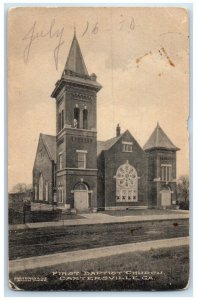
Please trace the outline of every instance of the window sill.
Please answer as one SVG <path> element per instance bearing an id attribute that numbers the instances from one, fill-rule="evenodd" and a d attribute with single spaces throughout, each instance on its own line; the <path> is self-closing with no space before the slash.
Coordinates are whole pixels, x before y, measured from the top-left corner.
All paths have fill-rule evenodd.
<path id="1" fill-rule="evenodd" d="M 124 151 L 122 150 L 123 153 L 132 153 L 134 151 Z"/>
<path id="2" fill-rule="evenodd" d="M 168 184 L 168 183 L 175 182 L 172 180 L 165 180 L 161 179 L 160 182 Z"/>
<path id="3" fill-rule="evenodd" d="M 116 200 L 117 203 L 135 203 L 139 201 L 137 200 L 127 200 L 123 201 L 119 200 Z"/>

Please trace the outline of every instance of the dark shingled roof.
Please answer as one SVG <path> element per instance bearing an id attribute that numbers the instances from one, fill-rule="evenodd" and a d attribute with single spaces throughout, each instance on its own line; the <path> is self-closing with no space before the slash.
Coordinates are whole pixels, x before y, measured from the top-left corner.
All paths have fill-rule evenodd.
<path id="1" fill-rule="evenodd" d="M 114 137 L 106 141 L 97 141 L 97 156 L 103 151 L 110 149 L 120 138 L 123 134 L 119 135 L 118 137 Z"/>
<path id="2" fill-rule="evenodd" d="M 55 161 L 53 162 L 56 162 L 56 136 L 49 135 L 43 134 L 42 133 L 40 134 L 43 142 L 46 148 L 46 150 L 48 154 L 50 159 Z"/>
<path id="3" fill-rule="evenodd" d="M 71 46 L 67 60 L 65 67 L 65 70 L 68 70 L 77 73 L 81 75 L 87 75 L 88 77 L 88 72 L 84 62 L 83 58 L 78 41 L 75 34 L 74 35 L 73 40 Z"/>
<path id="4" fill-rule="evenodd" d="M 178 150 L 179 150 L 171 141 L 159 125 L 157 122 L 157 125 L 155 129 L 146 143 L 143 148 L 143 150 L 158 149 Z"/>

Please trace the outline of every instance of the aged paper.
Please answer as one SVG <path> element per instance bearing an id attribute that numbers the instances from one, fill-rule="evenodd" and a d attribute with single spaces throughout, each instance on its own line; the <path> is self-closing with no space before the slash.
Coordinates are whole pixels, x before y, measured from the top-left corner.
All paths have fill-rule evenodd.
<path id="1" fill-rule="evenodd" d="M 8 131 L 9 163 L 9 259 L 10 287 L 14 290 L 119 290 L 173 290 L 187 288 L 189 277 L 189 150 L 187 124 L 189 113 L 189 46 L 188 11 L 180 7 L 161 8 L 135 7 L 85 7 L 23 8 L 10 9 L 8 16 L 8 102 L 9 118 Z"/>

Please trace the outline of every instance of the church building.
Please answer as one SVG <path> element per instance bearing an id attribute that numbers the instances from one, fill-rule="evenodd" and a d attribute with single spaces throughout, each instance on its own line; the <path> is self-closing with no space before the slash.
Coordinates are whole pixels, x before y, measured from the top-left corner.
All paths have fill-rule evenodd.
<path id="1" fill-rule="evenodd" d="M 161 208 L 172 207 L 176 202 L 176 151 L 179 150 L 170 140 L 158 124 L 143 149 L 128 130 L 122 133 L 118 123 L 115 136 L 107 141 L 97 141 L 97 94 L 102 87 L 94 73 L 89 75 L 84 61 L 76 35 L 75 33 L 73 39 L 67 60 L 61 77 L 56 83 L 51 96 L 56 102 L 56 136 L 40 134 L 33 170 L 33 186 L 34 202 L 55 205 L 65 210 L 74 209 L 78 211 L 94 211 L 108 209 Z"/>

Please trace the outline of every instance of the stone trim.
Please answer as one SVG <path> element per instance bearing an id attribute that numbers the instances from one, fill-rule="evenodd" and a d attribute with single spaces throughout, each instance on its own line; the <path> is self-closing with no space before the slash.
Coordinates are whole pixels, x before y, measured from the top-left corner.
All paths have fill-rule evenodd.
<path id="1" fill-rule="evenodd" d="M 105 210 L 124 210 L 139 209 L 148 209 L 148 206 L 132 206 L 126 205 L 128 206 L 118 206 L 104 207 Z M 99 207 L 98 208 L 99 210 Z"/>

